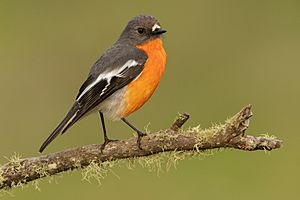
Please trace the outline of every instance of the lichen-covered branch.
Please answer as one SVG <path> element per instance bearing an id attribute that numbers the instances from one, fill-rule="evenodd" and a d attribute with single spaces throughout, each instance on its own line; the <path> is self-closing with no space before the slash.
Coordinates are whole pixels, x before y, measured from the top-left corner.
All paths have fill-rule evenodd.
<path id="1" fill-rule="evenodd" d="M 190 128 L 186 130 L 181 129 L 182 125 L 188 120 L 189 114 L 183 114 L 178 117 L 169 129 L 163 130 L 149 134 L 141 139 L 141 144 L 142 150 L 137 147 L 135 138 L 119 141 L 109 143 L 105 148 L 103 152 L 100 151 L 100 145 L 94 144 L 76 148 L 68 149 L 60 152 L 29 158 L 22 159 L 17 162 L 12 161 L 4 165 L 0 169 L 0 189 L 6 189 L 21 183 L 25 183 L 47 176 L 51 176 L 61 172 L 81 167 L 85 167 L 92 163 L 101 163 L 121 159 L 146 156 L 168 151 L 193 151 L 197 152 L 204 150 L 218 148 L 231 148 L 249 151 L 260 150 L 272 150 L 281 147 L 282 141 L 273 137 L 265 136 L 257 137 L 244 134 L 249 125 L 249 118 L 252 116 L 251 105 L 245 107 L 233 117 L 221 125 L 214 126 L 208 129 L 201 129 L 197 127 Z"/>

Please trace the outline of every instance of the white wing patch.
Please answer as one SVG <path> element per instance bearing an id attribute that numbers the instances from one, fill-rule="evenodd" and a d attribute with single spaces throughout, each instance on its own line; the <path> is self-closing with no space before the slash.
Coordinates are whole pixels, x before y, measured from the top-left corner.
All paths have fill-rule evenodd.
<path id="1" fill-rule="evenodd" d="M 104 88 L 100 94 L 101 97 L 107 89 L 110 84 L 110 82 L 111 78 L 107 79 L 108 83 L 107 84 Z"/>
<path id="2" fill-rule="evenodd" d="M 64 126 L 62 129 L 62 130 L 66 128 L 69 124 L 70 123 L 71 123 L 76 116 L 78 112 L 78 109 L 76 112 L 68 121 Z"/>
<path id="3" fill-rule="evenodd" d="M 79 101 L 83 96 L 86 93 L 93 87 L 102 80 L 106 79 L 108 83 L 102 91 L 100 95 L 101 96 L 103 94 L 110 84 L 111 78 L 115 76 L 122 76 L 122 74 L 119 74 L 127 67 L 132 67 L 137 65 L 138 63 L 138 62 L 132 59 L 130 60 L 129 60 L 121 67 L 108 72 L 104 72 L 98 76 L 96 80 L 86 87 L 84 90 L 76 100 Z"/>
<path id="4" fill-rule="evenodd" d="M 157 24 L 155 24 L 152 28 L 152 32 L 156 30 L 156 29 L 160 29 L 161 27 Z"/>

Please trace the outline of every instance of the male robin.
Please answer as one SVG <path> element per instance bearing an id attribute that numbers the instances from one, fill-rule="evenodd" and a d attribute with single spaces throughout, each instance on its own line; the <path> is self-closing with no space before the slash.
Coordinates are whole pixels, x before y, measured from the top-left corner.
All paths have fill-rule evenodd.
<path id="1" fill-rule="evenodd" d="M 124 118 L 138 109 L 150 98 L 157 87 L 161 79 L 165 69 L 166 59 L 166 55 L 162 41 L 162 34 L 166 32 L 154 16 L 140 15 L 133 18 L 126 26 L 118 40 L 114 43 L 112 47 L 105 51 L 103 55 L 98 59 L 91 69 L 87 79 L 83 84 L 80 89 L 75 102 L 66 116 L 53 132 L 49 136 L 42 145 L 39 150 L 41 153 L 60 133 L 62 134 L 81 118 L 95 111 L 99 111 L 104 135 L 104 142 L 101 147 L 101 151 L 111 140 L 107 136 L 104 120 L 104 114 L 112 119 L 120 119 L 133 129 L 138 134 L 137 141 L 138 148 L 141 148 L 140 143 L 141 137 L 146 134 L 136 128 Z"/>

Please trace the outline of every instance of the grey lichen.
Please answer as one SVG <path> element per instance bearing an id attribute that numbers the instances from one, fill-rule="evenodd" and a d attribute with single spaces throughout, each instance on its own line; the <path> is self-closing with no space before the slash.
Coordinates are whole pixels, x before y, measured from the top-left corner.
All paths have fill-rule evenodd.
<path id="1" fill-rule="evenodd" d="M 21 159 L 21 155 L 20 155 L 15 152 L 12 156 L 8 158 L 9 157 L 5 157 L 9 162 L 10 163 L 10 167 L 14 169 L 15 170 L 20 170 L 22 168 Z"/>
<path id="2" fill-rule="evenodd" d="M 173 151 L 165 152 L 148 156 L 131 158 L 101 163 L 100 164 L 96 161 L 92 161 L 89 165 L 82 170 L 82 180 L 87 181 L 91 183 L 95 180 L 100 186 L 104 178 L 111 174 L 119 178 L 119 176 L 114 172 L 113 168 L 118 167 L 127 166 L 125 167 L 131 170 L 137 167 L 141 167 L 148 170 L 149 172 L 159 174 L 170 171 L 172 168 L 177 169 L 177 167 L 182 160 L 195 158 L 196 157 L 202 157 L 212 155 L 210 151 L 200 151 L 197 153 L 189 151 L 177 151 Z"/>
<path id="3" fill-rule="evenodd" d="M 38 177 L 46 177 L 50 175 L 48 171 L 49 169 L 49 165 L 44 165 L 40 166 L 34 166 L 34 168 L 33 168 L 35 172 L 40 176 Z"/>
<path id="4" fill-rule="evenodd" d="M 274 139 L 272 140 L 277 139 L 277 137 L 273 135 L 271 135 L 268 133 L 264 134 L 261 134 L 261 136 L 267 139 Z"/>
<path id="5" fill-rule="evenodd" d="M 2 186 L 4 181 L 5 181 L 5 178 L 3 176 L 3 171 L 1 165 L 0 168 L 0 186 Z"/>
<path id="6" fill-rule="evenodd" d="M 112 169 L 118 161 L 113 161 L 101 163 L 100 164 L 95 161 L 91 161 L 89 165 L 82 170 L 82 180 L 88 181 L 90 184 L 94 179 L 100 186 L 102 182 L 102 180 L 110 173 L 108 172 L 112 172 Z"/>

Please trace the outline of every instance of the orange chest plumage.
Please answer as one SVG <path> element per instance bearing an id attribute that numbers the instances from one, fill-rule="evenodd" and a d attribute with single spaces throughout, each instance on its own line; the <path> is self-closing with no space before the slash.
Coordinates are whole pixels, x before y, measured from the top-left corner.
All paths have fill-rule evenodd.
<path id="1" fill-rule="evenodd" d="M 123 117 L 127 116 L 138 109 L 150 98 L 157 87 L 161 79 L 165 69 L 166 59 L 166 53 L 163 47 L 162 41 L 159 37 L 158 39 L 152 40 L 142 45 L 137 46 L 137 48 L 141 49 L 147 54 L 148 58 L 146 62 L 143 70 L 139 77 L 128 85 L 125 94 L 125 108 L 122 113 L 119 114 Z"/>

